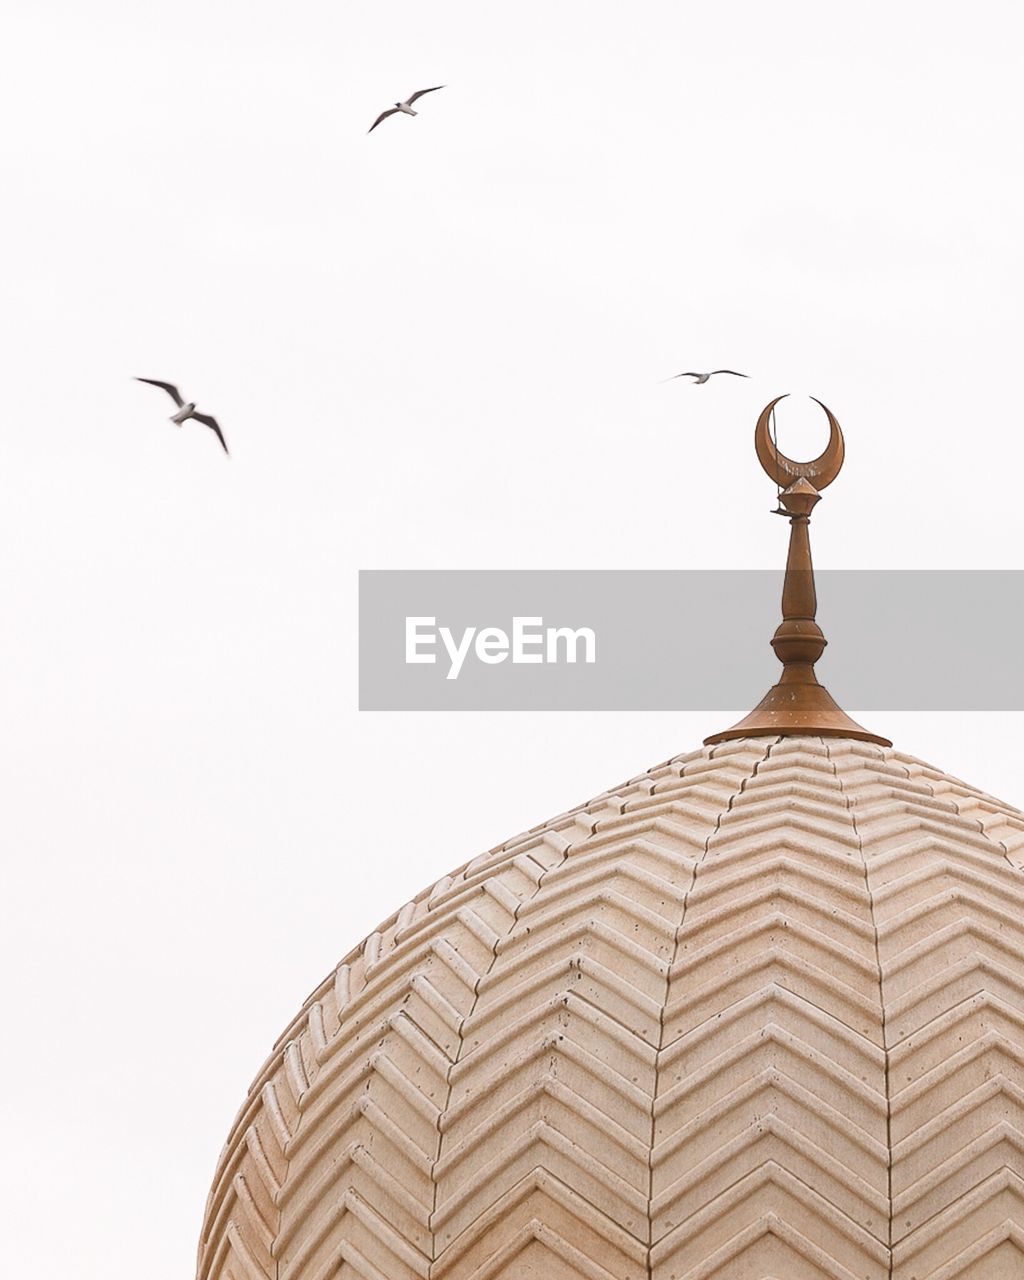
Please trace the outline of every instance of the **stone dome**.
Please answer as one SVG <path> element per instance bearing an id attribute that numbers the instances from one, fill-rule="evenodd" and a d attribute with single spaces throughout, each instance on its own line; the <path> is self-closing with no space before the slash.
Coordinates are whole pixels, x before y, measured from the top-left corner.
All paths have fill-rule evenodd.
<path id="1" fill-rule="evenodd" d="M 481 856 L 412 901 L 349 955 L 309 998 L 253 1084 L 220 1159 L 201 1236 L 199 1280 L 955 1280 L 1020 1280 L 1024 1267 L 1024 814 L 914 758 L 855 737 L 788 734 L 731 739 L 670 761 Z"/>

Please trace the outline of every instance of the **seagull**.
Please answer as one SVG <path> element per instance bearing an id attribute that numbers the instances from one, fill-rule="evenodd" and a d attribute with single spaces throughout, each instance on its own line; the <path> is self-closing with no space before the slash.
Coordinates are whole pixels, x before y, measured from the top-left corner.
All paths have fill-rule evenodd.
<path id="1" fill-rule="evenodd" d="M 673 380 L 679 377 L 691 377 L 696 381 L 691 385 L 703 385 L 712 377 L 718 374 L 730 374 L 734 376 L 745 377 L 750 376 L 730 369 L 720 369 L 708 372 L 686 372 L 675 375 L 671 378 L 664 380 L 665 381 Z"/>
<path id="2" fill-rule="evenodd" d="M 368 131 L 372 132 L 385 118 L 397 113 L 403 113 L 412 116 L 418 115 L 417 111 L 412 110 L 412 103 L 427 93 L 434 92 L 446 86 L 442 85 L 417 91 L 403 102 L 396 102 L 393 107 L 381 113 Z"/>
<path id="3" fill-rule="evenodd" d="M 170 420 L 180 427 L 187 419 L 194 419 L 211 429 L 217 436 L 226 454 L 230 456 L 224 436 L 215 418 L 209 415 L 196 412 L 196 405 L 193 401 L 186 404 L 175 385 L 157 380 L 145 378 L 136 378 L 138 381 L 161 388 L 169 394 L 178 407 L 178 412 L 172 415 Z"/>

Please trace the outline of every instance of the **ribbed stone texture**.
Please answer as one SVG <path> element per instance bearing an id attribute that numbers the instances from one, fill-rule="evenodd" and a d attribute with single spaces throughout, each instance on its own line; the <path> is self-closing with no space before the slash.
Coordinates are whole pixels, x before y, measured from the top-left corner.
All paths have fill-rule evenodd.
<path id="1" fill-rule="evenodd" d="M 345 960 L 309 999 L 256 1080 L 221 1154 L 199 1250 L 199 1280 L 1009 1280 L 1024 1274 L 1024 815 L 900 752 L 844 739 L 741 739 L 678 758 L 478 858 L 407 905 Z"/>

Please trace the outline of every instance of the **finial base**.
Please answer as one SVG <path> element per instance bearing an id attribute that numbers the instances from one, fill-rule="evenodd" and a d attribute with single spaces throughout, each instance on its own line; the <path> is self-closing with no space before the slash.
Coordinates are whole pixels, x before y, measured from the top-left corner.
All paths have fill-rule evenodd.
<path id="1" fill-rule="evenodd" d="M 816 683 L 779 683 L 772 687 L 755 709 L 733 727 L 703 739 L 706 746 L 734 739 L 762 736 L 821 736 L 849 738 L 888 747 L 893 745 L 887 738 L 871 733 L 847 716 L 824 687 Z"/>

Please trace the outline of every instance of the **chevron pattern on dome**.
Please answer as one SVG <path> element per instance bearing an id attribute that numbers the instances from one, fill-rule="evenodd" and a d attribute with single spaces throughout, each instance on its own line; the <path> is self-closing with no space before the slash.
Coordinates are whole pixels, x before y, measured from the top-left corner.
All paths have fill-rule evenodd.
<path id="1" fill-rule="evenodd" d="M 198 1280 L 803 1280 L 1017 1280 L 1024 1265 L 1024 815 L 908 756 L 860 740 L 790 736 L 733 740 L 675 759 L 479 857 L 401 909 L 312 994 L 254 1083 L 224 1147 L 209 1200 L 199 1251 Z"/>

